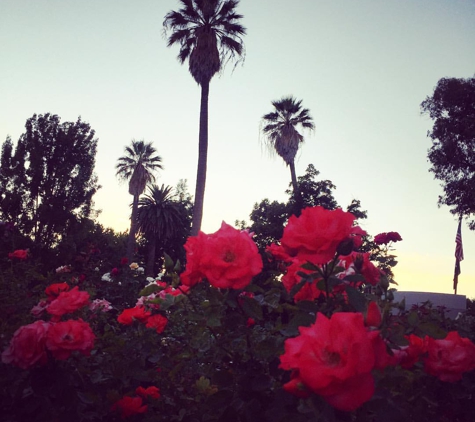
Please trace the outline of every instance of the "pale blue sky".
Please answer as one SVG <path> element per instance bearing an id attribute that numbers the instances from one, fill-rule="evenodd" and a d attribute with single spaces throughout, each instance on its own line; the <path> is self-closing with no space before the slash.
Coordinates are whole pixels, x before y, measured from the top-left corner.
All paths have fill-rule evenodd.
<path id="1" fill-rule="evenodd" d="M 272 158 L 259 144 L 260 117 L 271 110 L 271 101 L 290 94 L 302 99 L 315 121 L 316 129 L 298 153 L 297 174 L 303 174 L 308 163 L 313 163 L 324 179 L 330 179 L 337 187 L 334 195 L 344 208 L 355 197 L 370 214 L 362 226 L 373 235 L 383 231 L 398 231 L 405 241 L 396 244 L 399 261 L 395 274 L 401 290 L 452 292 L 456 221 L 447 208 L 437 208 L 437 198 L 442 190 L 429 172 L 426 156 L 431 141 L 425 136 L 432 122 L 420 113 L 419 105 L 442 77 L 472 77 L 475 73 L 475 0 L 241 0 L 238 11 L 244 14 L 246 61 L 232 72 L 232 66 L 211 82 L 209 120 L 209 159 L 203 230 L 209 233 L 218 229 L 222 220 L 232 224 L 237 219 L 247 219 L 254 203 L 264 198 L 283 200 L 291 175 L 279 157 Z M 187 65 L 181 66 L 176 59 L 177 48 L 167 48 L 162 32 L 163 16 L 180 5 L 174 0 L 0 0 L 0 142 L 10 135 L 16 142 L 30 116 L 50 112 L 59 115 L 63 121 L 75 120 L 79 115 L 93 127 L 99 140 L 96 170 L 102 188 L 95 197 L 96 207 L 103 210 L 99 222 L 123 232 L 128 226 L 130 194 L 116 181 L 114 167 L 125 146 L 134 138 L 153 142 L 165 165 L 157 182 L 175 186 L 179 179 L 188 179 L 189 189 L 193 195 L 196 173 L 200 89 L 189 74 Z M 475 233 L 463 229 L 465 257 L 458 292 L 475 298 Z"/>

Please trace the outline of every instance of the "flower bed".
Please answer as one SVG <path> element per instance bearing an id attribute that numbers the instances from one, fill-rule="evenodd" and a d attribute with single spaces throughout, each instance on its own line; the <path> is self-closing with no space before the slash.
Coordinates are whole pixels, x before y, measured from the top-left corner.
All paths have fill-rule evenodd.
<path id="1" fill-rule="evenodd" d="M 139 263 L 121 262 L 105 274 L 92 268 L 85 274 L 76 274 L 63 264 L 44 285 L 31 292 L 22 291 L 20 279 L 29 269 L 29 255 L 11 253 L 10 288 L 18 284 L 17 298 L 30 294 L 33 304 L 29 320 L 15 328 L 4 325 L 2 364 L 2 413 L 7 421 L 103 421 L 127 419 L 149 421 L 430 421 L 475 421 L 470 399 L 475 392 L 475 367 L 474 322 L 468 314 L 456 321 L 446 317 L 442 311 L 427 304 L 407 311 L 392 300 L 394 293 L 387 275 L 372 262 L 370 253 L 362 250 L 366 233 L 354 224 L 354 216 L 341 210 L 330 211 L 317 207 L 304 209 L 300 217 L 290 217 L 280 243 L 272 245 L 261 255 L 248 231 L 239 231 L 224 223 L 216 233 L 188 238 L 186 269 L 167 258 L 164 272 L 156 278 L 145 279 Z M 402 239 L 393 231 L 376 238 L 383 243 Z"/>

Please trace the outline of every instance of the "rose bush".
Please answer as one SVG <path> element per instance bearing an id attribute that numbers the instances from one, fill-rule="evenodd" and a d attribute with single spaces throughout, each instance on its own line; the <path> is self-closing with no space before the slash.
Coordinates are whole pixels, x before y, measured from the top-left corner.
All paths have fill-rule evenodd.
<path id="1" fill-rule="evenodd" d="M 257 251 L 250 234 L 223 224 L 218 232 L 190 237 L 186 243 L 187 261 L 183 271 L 180 263 L 165 259 L 165 268 L 157 278 L 147 278 L 139 271 L 143 261 L 137 260 L 137 268 L 119 260 L 98 265 L 99 251 L 90 267 L 68 273 L 52 271 L 40 284 L 37 277 L 27 288 L 19 282 L 33 272 L 34 256 L 25 262 L 25 273 L 17 275 L 19 265 L 5 266 L 7 276 L 13 281 L 1 289 L 21 287 L 9 294 L 25 305 L 24 321 L 17 320 L 1 339 L 3 343 L 0 411 L 7 421 L 119 421 L 225 421 L 370 422 L 403 420 L 410 421 L 475 421 L 472 400 L 475 390 L 473 347 L 475 321 L 469 315 L 453 321 L 428 304 L 409 310 L 391 300 L 391 281 L 370 258 L 388 252 L 386 246 L 369 251 L 365 233 L 354 225 L 354 218 L 341 210 L 329 211 L 314 207 L 290 219 L 281 242 L 264 251 Z M 35 316 L 51 320 L 31 322 L 34 316 L 28 313 L 35 303 Z"/>

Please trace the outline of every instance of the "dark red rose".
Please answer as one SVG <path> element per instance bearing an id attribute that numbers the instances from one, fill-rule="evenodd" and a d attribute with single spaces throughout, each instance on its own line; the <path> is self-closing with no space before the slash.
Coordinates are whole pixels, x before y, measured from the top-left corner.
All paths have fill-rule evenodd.
<path id="1" fill-rule="evenodd" d="M 120 411 L 122 420 L 130 416 L 137 414 L 145 413 L 147 410 L 147 405 L 143 405 L 142 397 L 133 397 L 125 396 L 114 404 L 111 409 L 114 410 Z"/>
<path id="2" fill-rule="evenodd" d="M 70 287 L 67 283 L 63 282 L 64 283 L 55 283 L 50 285 L 45 289 L 45 293 L 48 297 L 48 301 L 52 301 L 58 297 L 61 292 L 64 292 L 69 291 Z"/>
<path id="3" fill-rule="evenodd" d="M 28 256 L 28 251 L 26 250 L 16 250 L 12 253 L 10 253 L 9 252 L 8 257 L 11 261 L 13 259 L 22 260 L 26 260 Z"/>

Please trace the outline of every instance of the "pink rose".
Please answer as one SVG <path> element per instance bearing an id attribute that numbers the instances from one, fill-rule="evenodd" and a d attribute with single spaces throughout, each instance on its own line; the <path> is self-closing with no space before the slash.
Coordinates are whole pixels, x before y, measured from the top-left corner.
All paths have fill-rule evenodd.
<path id="1" fill-rule="evenodd" d="M 33 366 L 37 363 L 43 366 L 47 361 L 47 357 L 45 345 L 47 333 L 50 328 L 51 324 L 40 320 L 28 325 L 20 327 L 14 334 L 8 348 L 2 354 L 2 362 L 6 364 L 12 364 L 23 369 L 27 369 Z"/>
<path id="2" fill-rule="evenodd" d="M 475 346 L 468 338 L 461 338 L 457 331 L 452 331 L 447 334 L 446 338 L 437 340 L 427 336 L 427 349 L 428 355 L 423 359 L 425 371 L 443 381 L 452 382 L 456 382 L 462 378 L 463 373 L 475 369 Z"/>

